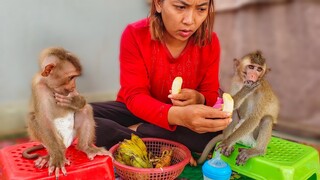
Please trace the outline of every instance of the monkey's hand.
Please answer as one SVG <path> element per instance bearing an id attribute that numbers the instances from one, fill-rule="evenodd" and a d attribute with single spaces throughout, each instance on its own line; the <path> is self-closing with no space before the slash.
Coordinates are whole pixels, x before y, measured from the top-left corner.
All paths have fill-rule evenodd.
<path id="1" fill-rule="evenodd" d="M 176 94 L 171 93 L 173 91 L 170 91 L 171 95 L 170 93 L 168 96 L 168 98 L 170 98 L 173 105 L 178 106 L 185 106 L 193 104 L 204 104 L 205 100 L 205 97 L 199 92 L 195 90 L 191 89 L 183 89 L 179 92 L 181 93 Z"/>
<path id="2" fill-rule="evenodd" d="M 77 111 L 84 107 L 86 103 L 86 101 L 84 97 L 80 95 L 77 91 L 74 91 L 70 93 L 68 94 L 70 95 L 66 96 L 56 93 L 55 92 L 54 96 L 56 100 L 58 105 L 61 106 L 65 107 L 70 108 L 73 110 Z"/>
<path id="3" fill-rule="evenodd" d="M 40 169 L 44 167 L 48 167 L 48 171 L 49 177 L 55 170 L 55 175 L 57 180 L 59 177 L 60 168 L 62 172 L 65 176 L 67 174 L 66 170 L 64 166 L 65 164 L 70 165 L 70 161 L 64 158 L 61 159 L 63 160 L 56 160 L 52 159 L 49 155 L 44 155 L 46 156 L 41 156 L 36 160 L 34 162 L 36 167 Z"/>
<path id="4" fill-rule="evenodd" d="M 250 80 L 246 80 L 245 82 L 244 80 L 244 87 L 250 90 L 251 91 L 256 89 L 260 84 L 260 82 L 259 81 L 255 81 L 255 82 Z"/>
<path id="5" fill-rule="evenodd" d="M 47 168 L 48 164 L 47 164 L 49 160 L 49 155 L 44 155 L 46 156 L 40 156 L 34 161 L 35 165 L 35 167 L 39 168 L 40 169 L 44 167 L 45 165 Z"/>
<path id="6" fill-rule="evenodd" d="M 82 150 L 83 151 L 87 154 L 87 157 L 91 160 L 93 160 L 95 156 L 99 155 L 100 156 L 107 156 L 107 155 L 111 157 L 112 158 L 113 158 L 112 153 L 108 151 L 102 147 L 96 147 L 93 145 L 92 145 L 88 147 L 87 148 Z"/>
<path id="7" fill-rule="evenodd" d="M 64 155 L 59 155 L 54 157 L 50 156 L 49 160 L 48 169 L 49 177 L 54 171 L 56 179 L 60 178 L 59 177 L 60 169 L 64 176 L 68 175 L 67 174 L 67 172 L 65 168 L 65 164 L 70 165 L 70 161 L 66 159 Z"/>
<path id="8" fill-rule="evenodd" d="M 226 139 L 222 141 L 221 142 L 220 144 L 216 146 L 215 150 L 217 150 L 221 148 L 221 152 L 220 150 L 221 154 L 222 154 L 228 157 L 228 156 L 232 155 L 231 154 L 234 150 L 234 146 L 232 144 L 228 143 Z"/>
<path id="9" fill-rule="evenodd" d="M 263 154 L 264 152 L 265 151 L 254 148 L 239 148 L 239 153 L 236 159 L 236 164 L 239 165 L 244 165 L 247 161 L 249 158 Z"/>

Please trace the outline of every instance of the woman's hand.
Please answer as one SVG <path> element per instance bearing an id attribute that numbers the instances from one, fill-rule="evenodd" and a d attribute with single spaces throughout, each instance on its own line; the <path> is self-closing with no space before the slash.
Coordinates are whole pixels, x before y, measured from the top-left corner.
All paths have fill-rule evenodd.
<path id="1" fill-rule="evenodd" d="M 185 106 L 193 104 L 204 104 L 205 100 L 204 96 L 199 92 L 195 90 L 191 89 L 187 89 L 185 88 L 184 90 L 183 88 L 179 94 L 170 94 L 169 93 L 168 98 L 170 98 L 173 105 L 176 106 Z"/>
<path id="2" fill-rule="evenodd" d="M 216 109 L 208 106 L 197 104 L 198 105 L 178 106 L 172 106 L 169 111 L 168 116 L 168 118 L 169 124 L 183 126 L 190 129 L 195 132 L 200 133 L 213 132 L 220 131 L 224 129 L 228 126 L 231 121 L 230 113 L 227 113 L 220 110 L 222 109 Z"/>

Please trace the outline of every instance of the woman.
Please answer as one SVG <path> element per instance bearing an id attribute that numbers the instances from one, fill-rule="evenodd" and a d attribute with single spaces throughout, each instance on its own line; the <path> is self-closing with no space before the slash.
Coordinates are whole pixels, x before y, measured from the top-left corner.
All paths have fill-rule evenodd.
<path id="1" fill-rule="evenodd" d="M 192 151 L 201 152 L 209 140 L 218 134 L 230 123 L 230 115 L 218 109 L 212 108 L 218 96 L 219 81 L 218 80 L 220 55 L 219 41 L 216 34 L 212 32 L 214 17 L 214 0 L 153 0 L 149 17 L 128 25 L 122 35 L 120 49 L 120 81 L 121 87 L 118 93 L 116 101 L 97 103 L 92 103 L 97 124 L 96 133 L 98 146 L 105 146 L 109 148 L 125 138 L 130 139 L 131 133 L 135 133 L 141 137 L 158 137 L 177 141 L 185 145 Z M 177 76 L 184 78 L 181 93 L 174 95 L 170 93 L 172 81 Z"/>

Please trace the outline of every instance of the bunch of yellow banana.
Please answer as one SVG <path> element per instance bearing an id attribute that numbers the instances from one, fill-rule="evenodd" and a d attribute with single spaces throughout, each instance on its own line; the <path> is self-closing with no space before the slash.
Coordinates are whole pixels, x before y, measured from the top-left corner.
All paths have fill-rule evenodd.
<path id="1" fill-rule="evenodd" d="M 123 164 L 135 167 L 144 168 L 151 168 L 153 167 L 149 160 L 148 155 L 147 148 L 145 144 L 137 135 L 133 134 L 131 134 L 131 138 L 130 140 L 126 139 L 123 141 L 119 143 L 119 146 L 116 153 L 115 154 L 115 159 L 119 162 Z"/>

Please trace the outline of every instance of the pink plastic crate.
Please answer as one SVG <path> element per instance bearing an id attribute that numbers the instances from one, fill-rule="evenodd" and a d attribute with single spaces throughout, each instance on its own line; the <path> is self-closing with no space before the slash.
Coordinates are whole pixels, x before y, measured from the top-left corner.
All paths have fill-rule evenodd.
<path id="1" fill-rule="evenodd" d="M 30 142 L 6 147 L 0 150 L 0 179 L 7 180 L 18 180 L 22 179 L 24 180 L 39 179 L 44 180 L 51 179 L 55 179 L 54 175 L 48 176 L 48 168 L 39 169 L 34 166 L 34 160 L 29 160 L 22 157 L 22 153 L 26 148 L 34 146 L 40 144 L 35 142 Z M 108 156 L 96 156 L 92 161 L 87 158 L 86 154 L 80 151 L 76 150 L 74 145 L 72 145 L 67 149 L 66 156 L 70 161 L 70 165 L 66 167 L 67 172 L 67 176 L 64 176 L 60 171 L 59 180 L 71 180 L 98 179 L 113 180 L 115 179 L 113 166 L 112 159 Z M 47 153 L 46 150 L 40 150 L 36 152 L 43 155 Z"/>

